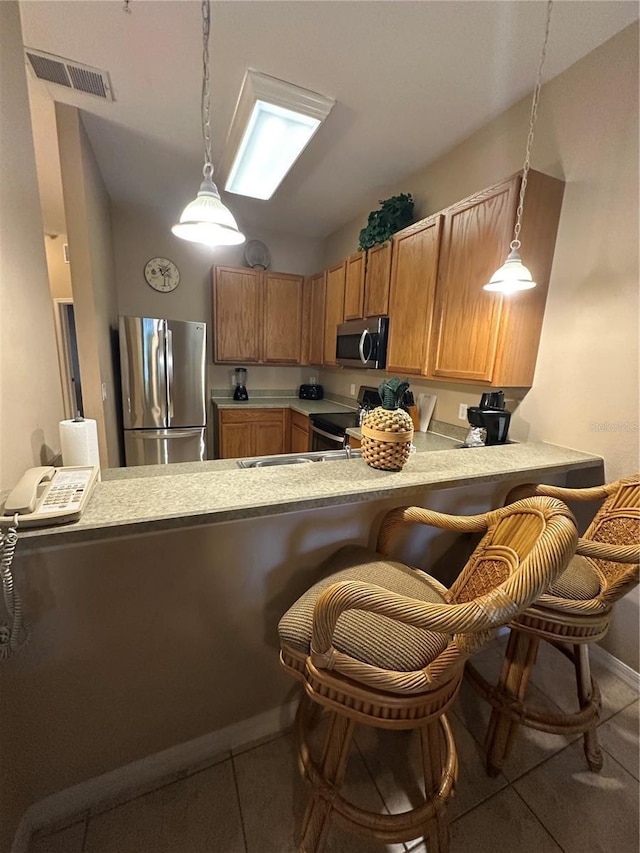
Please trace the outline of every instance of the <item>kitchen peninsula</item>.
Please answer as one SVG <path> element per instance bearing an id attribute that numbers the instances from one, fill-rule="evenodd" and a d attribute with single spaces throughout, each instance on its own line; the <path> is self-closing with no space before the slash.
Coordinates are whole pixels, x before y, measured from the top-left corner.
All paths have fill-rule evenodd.
<path id="1" fill-rule="evenodd" d="M 7 720 L 13 761 L 20 759 L 29 802 L 43 801 L 36 814 L 58 820 L 139 786 L 153 786 L 156 780 L 287 726 L 297 693 L 279 665 L 277 624 L 284 611 L 316 580 L 318 564 L 346 543 L 373 544 L 383 515 L 392 507 L 414 503 L 449 513 L 472 514 L 500 505 L 511 486 L 532 480 L 579 486 L 604 482 L 602 458 L 541 442 L 472 449 L 458 449 L 412 454 L 401 473 L 377 471 L 358 459 L 244 470 L 231 460 L 106 470 L 79 522 L 61 527 L 21 531 L 13 566 L 32 633 L 28 647 L 5 668 L 5 691 L 13 697 Z M 415 566 L 433 565 L 441 581 L 450 583 L 466 559 L 471 540 L 445 531 L 418 530 L 399 544 L 398 556 Z"/>
<path id="2" fill-rule="evenodd" d="M 74 524 L 21 532 L 22 549 L 100 541 L 126 535 L 155 533 L 211 524 L 384 499 L 394 499 L 399 503 L 426 501 L 429 491 L 466 488 L 492 483 L 506 491 L 517 482 L 546 480 L 550 477 L 581 471 L 602 478 L 602 460 L 596 456 L 542 442 L 413 453 L 401 472 L 389 472 L 373 469 L 361 460 L 343 460 L 330 463 L 283 466 L 250 470 L 239 469 L 235 460 L 228 459 L 106 470 L 82 518 Z"/>

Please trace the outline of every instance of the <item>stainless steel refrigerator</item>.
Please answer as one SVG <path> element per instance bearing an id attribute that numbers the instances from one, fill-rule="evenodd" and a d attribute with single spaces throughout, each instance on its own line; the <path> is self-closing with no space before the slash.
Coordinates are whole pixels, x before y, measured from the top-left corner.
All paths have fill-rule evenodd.
<path id="1" fill-rule="evenodd" d="M 206 456 L 205 428 L 206 424 L 206 325 L 202 323 L 138 317 L 119 317 L 119 327 L 125 456 L 127 466 L 205 460 Z"/>

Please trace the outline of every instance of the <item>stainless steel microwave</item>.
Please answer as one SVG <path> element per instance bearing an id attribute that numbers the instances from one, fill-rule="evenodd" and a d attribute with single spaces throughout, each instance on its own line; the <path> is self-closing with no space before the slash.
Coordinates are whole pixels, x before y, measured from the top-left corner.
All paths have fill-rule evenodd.
<path id="1" fill-rule="evenodd" d="M 374 369 L 384 369 L 386 365 L 386 358 L 389 318 L 384 317 L 361 320 L 353 320 L 340 324 L 337 329 L 336 356 L 337 363 L 344 366 Z"/>

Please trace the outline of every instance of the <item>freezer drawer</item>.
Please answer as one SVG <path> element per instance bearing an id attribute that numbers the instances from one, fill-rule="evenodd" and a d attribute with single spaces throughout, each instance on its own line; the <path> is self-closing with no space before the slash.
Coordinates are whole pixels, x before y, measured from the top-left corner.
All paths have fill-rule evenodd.
<path id="1" fill-rule="evenodd" d="M 192 429 L 124 430 L 126 466 L 157 464 L 166 464 L 176 462 L 201 461 L 206 460 L 205 427 Z"/>

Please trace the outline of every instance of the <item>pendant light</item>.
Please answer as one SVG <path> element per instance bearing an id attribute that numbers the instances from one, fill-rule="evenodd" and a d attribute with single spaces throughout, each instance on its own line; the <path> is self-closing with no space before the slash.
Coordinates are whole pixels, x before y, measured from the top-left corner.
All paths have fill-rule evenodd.
<path id="1" fill-rule="evenodd" d="M 179 223 L 172 227 L 172 233 L 180 238 L 212 247 L 224 245 L 236 245 L 244 242 L 245 237 L 239 230 L 233 215 L 222 202 L 217 188 L 213 180 L 213 169 L 211 154 L 209 62 L 210 0 L 202 0 L 203 40 L 203 73 L 201 103 L 201 115 L 205 162 L 203 170 L 204 179 L 201 184 L 196 199 L 188 204 L 183 211 Z"/>
<path id="2" fill-rule="evenodd" d="M 530 157 L 532 146 L 540 92 L 543 66 L 545 60 L 549 36 L 552 5 L 553 0 L 548 0 L 544 41 L 539 61 L 536 84 L 534 89 L 524 164 L 513 239 L 509 246 L 511 250 L 503 266 L 494 273 L 488 284 L 484 284 L 484 290 L 509 294 L 519 291 L 534 288 L 536 285 L 529 270 L 522 262 L 519 252 L 521 244 L 519 237 L 530 163 Z"/>

